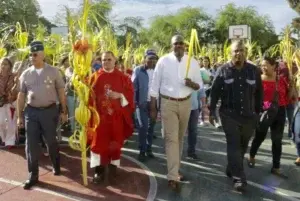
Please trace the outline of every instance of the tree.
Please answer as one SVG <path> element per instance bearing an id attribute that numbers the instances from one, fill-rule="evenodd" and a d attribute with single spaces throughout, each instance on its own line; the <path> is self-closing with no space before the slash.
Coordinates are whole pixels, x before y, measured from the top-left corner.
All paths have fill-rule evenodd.
<path id="1" fill-rule="evenodd" d="M 175 34 L 179 34 L 183 35 L 188 42 L 192 29 L 196 29 L 198 33 L 198 38 L 202 44 L 208 43 L 212 43 L 215 41 L 214 34 L 214 22 L 210 16 L 208 15 L 200 8 L 185 7 L 185 8 L 180 9 L 177 13 L 169 15 L 162 16 L 158 16 L 154 17 L 148 30 L 143 30 L 141 33 L 141 40 L 144 41 L 148 40 L 148 44 L 153 45 L 151 42 L 154 41 L 156 46 L 165 47 L 170 47 L 170 43 L 171 37 Z"/>
<path id="2" fill-rule="evenodd" d="M 0 27 L 8 26 L 10 25 L 14 25 L 18 22 L 28 29 L 33 25 L 37 24 L 40 12 L 40 7 L 37 1 L 38 0 L 7 0 L 3 1 L 0 1 Z"/>
<path id="3" fill-rule="evenodd" d="M 56 25 L 52 23 L 46 18 L 42 16 L 40 17 L 39 17 L 38 21 L 43 25 L 46 27 L 48 33 L 52 32 L 51 31 L 51 28 L 54 27 L 58 27 Z"/>
<path id="4" fill-rule="evenodd" d="M 230 25 L 247 25 L 251 27 L 251 37 L 253 41 L 257 41 L 263 49 L 267 48 L 274 44 L 278 43 L 278 37 L 275 32 L 275 29 L 269 17 L 264 15 L 259 15 L 254 7 L 250 6 L 244 7 L 237 7 L 235 4 L 231 3 L 225 6 L 224 8 L 220 9 L 216 17 L 215 27 L 216 29 L 216 35 L 218 39 L 219 43 L 223 43 L 228 37 L 228 31 Z"/>
<path id="5" fill-rule="evenodd" d="M 95 0 L 91 1 L 92 4 L 91 11 L 93 19 L 90 20 L 90 25 L 96 29 L 98 31 L 100 31 L 100 28 L 104 26 L 110 25 L 109 15 L 112 9 L 113 4 L 111 0 Z"/>
<path id="6" fill-rule="evenodd" d="M 138 16 L 139 17 L 125 17 L 124 20 L 122 20 L 120 24 L 115 26 L 115 28 L 118 33 L 118 44 L 122 46 L 123 45 L 125 45 L 127 33 L 128 34 L 130 33 L 132 37 L 132 43 L 134 47 L 138 46 L 140 42 L 139 37 L 139 32 L 142 28 L 142 23 L 144 19 L 142 17 Z"/>
<path id="7" fill-rule="evenodd" d="M 300 0 L 287 0 L 291 8 L 299 14 L 300 14 Z"/>
<path id="8" fill-rule="evenodd" d="M 89 29 L 95 31 L 95 32 L 99 32 L 101 27 L 105 27 L 106 26 L 111 25 L 109 18 L 109 15 L 112 9 L 113 4 L 111 0 L 91 0 L 90 2 L 91 4 L 90 13 L 88 21 L 89 25 L 88 24 Z M 55 20 L 55 24 L 62 26 L 64 26 L 69 25 L 71 17 L 73 22 L 77 21 L 80 17 L 83 10 L 83 4 L 80 4 L 78 8 L 79 9 L 72 9 L 65 5 L 59 8 L 58 12 L 56 13 Z"/>

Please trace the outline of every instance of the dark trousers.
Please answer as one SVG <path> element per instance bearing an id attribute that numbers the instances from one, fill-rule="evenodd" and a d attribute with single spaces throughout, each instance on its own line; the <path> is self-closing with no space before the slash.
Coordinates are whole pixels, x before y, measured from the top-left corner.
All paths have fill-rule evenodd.
<path id="1" fill-rule="evenodd" d="M 292 138 L 292 127 L 291 129 L 293 117 L 295 106 L 295 104 L 288 104 L 286 107 L 286 116 L 288 120 L 288 137 L 291 138 Z"/>
<path id="2" fill-rule="evenodd" d="M 152 144 L 154 131 L 154 127 L 156 123 L 156 121 L 151 119 L 149 115 L 150 108 L 150 104 L 149 102 L 144 104 L 139 105 L 139 108 L 137 108 L 137 113 L 136 111 L 138 121 L 138 125 L 139 133 L 138 131 L 139 137 L 139 143 L 140 151 L 143 152 L 150 151 L 152 148 Z"/>
<path id="3" fill-rule="evenodd" d="M 227 156 L 228 164 L 227 169 L 232 175 L 234 179 L 238 179 L 246 182 L 246 177 L 244 171 L 243 160 L 244 162 L 244 156 L 247 150 L 248 144 L 250 139 L 254 133 L 255 129 L 256 121 L 255 117 L 248 120 L 245 119 L 242 124 L 240 119 L 236 119 L 226 115 L 220 113 L 221 120 L 224 131 L 226 136 L 227 146 Z"/>
<path id="4" fill-rule="evenodd" d="M 293 128 L 294 126 L 293 130 L 294 134 L 294 140 L 296 144 L 297 152 L 298 157 L 300 157 L 300 109 L 296 108 L 294 109 L 298 111 L 295 111 L 295 114 L 296 112 L 294 119 Z M 299 104 L 300 106 L 300 101 Z"/>
<path id="5" fill-rule="evenodd" d="M 40 147 L 39 143 L 41 142 L 41 133 L 45 140 L 48 147 L 50 158 L 54 168 L 59 167 L 59 150 L 58 143 L 56 137 L 56 133 L 58 113 L 57 107 L 55 105 L 46 109 L 40 109 L 27 106 L 24 113 L 25 118 L 26 140 L 25 144 L 26 146 L 25 148 L 28 165 L 29 177 L 30 180 L 34 180 L 38 179 L 39 174 L 38 163 L 38 159 L 40 155 Z"/>
<path id="6" fill-rule="evenodd" d="M 271 132 L 272 147 L 273 163 L 273 168 L 279 168 L 280 166 L 280 161 L 282 150 L 282 141 L 285 124 L 286 112 L 286 108 L 284 107 L 279 107 L 279 109 L 275 119 L 271 125 L 270 128 Z M 250 157 L 254 158 L 260 146 L 265 139 L 268 131 L 269 127 L 264 127 L 266 128 L 261 127 L 261 128 L 256 130 L 254 139 L 253 139 L 250 151 Z"/>
<path id="7" fill-rule="evenodd" d="M 199 109 L 195 109 L 197 110 L 191 110 L 190 116 L 188 124 L 188 130 L 187 128 L 188 134 L 188 151 L 187 149 L 188 154 L 193 154 L 195 153 L 195 149 L 197 141 L 197 136 L 198 130 L 197 132 L 198 124 L 198 120 L 200 112 Z"/>

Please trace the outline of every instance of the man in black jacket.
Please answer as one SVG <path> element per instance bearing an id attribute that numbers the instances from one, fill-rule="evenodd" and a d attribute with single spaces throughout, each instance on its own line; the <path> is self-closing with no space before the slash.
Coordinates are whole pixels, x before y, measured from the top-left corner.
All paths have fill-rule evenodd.
<path id="1" fill-rule="evenodd" d="M 247 150 L 249 140 L 254 133 L 258 119 L 262 106 L 263 91 L 262 86 L 261 76 L 258 68 L 250 63 L 246 62 L 245 53 L 245 47 L 242 41 L 234 41 L 231 46 L 232 57 L 231 61 L 220 67 L 217 72 L 214 80 L 212 86 L 210 102 L 210 122 L 214 122 L 216 115 L 216 105 L 219 99 L 221 99 L 220 115 L 227 142 L 227 154 L 228 164 L 226 170 L 227 176 L 233 179 L 234 187 L 237 191 L 243 191 L 247 184 L 243 166 L 244 155 Z"/>

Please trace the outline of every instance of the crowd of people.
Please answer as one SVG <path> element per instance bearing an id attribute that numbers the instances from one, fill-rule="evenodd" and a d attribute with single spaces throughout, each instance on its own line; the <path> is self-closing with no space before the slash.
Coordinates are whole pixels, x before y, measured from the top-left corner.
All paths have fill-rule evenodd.
<path id="1" fill-rule="evenodd" d="M 209 57 L 188 58 L 183 36 L 175 35 L 171 40 L 172 51 L 160 58 L 152 48 L 145 52 L 143 64 L 136 64 L 132 69 L 125 67 L 122 59 L 108 50 L 94 57 L 92 65 L 91 86 L 93 92 L 89 99 L 90 106 L 95 106 L 101 120 L 95 131 L 88 131 L 91 158 L 90 167 L 96 170 L 92 181 L 97 184 L 107 180 L 116 183 L 116 171 L 120 164 L 121 150 L 126 140 L 132 135 L 135 127 L 138 133 L 139 154 L 137 159 L 143 162 L 156 156 L 152 151 L 152 143 L 155 136 L 155 127 L 159 112 L 161 117 L 162 135 L 165 141 L 165 150 L 167 158 L 167 172 L 168 186 L 175 191 L 180 192 L 180 184 L 185 178 L 180 171 L 181 156 L 184 151 L 190 159 L 198 159 L 196 149 L 198 126 L 205 126 L 209 123 L 224 131 L 227 143 L 227 161 L 226 175 L 233 180 L 234 189 L 244 191 L 247 184 L 243 163 L 250 139 L 254 136 L 247 161 L 249 167 L 255 168 L 255 157 L 270 128 L 271 133 L 273 162 L 271 170 L 272 175 L 288 178 L 280 169 L 280 162 L 282 151 L 282 143 L 286 121 L 288 118 L 288 136 L 296 143 L 298 156 L 294 164 L 300 166 L 300 92 L 299 80 L 291 79 L 299 74 L 296 70 L 290 72 L 285 62 L 266 56 L 257 66 L 247 60 L 246 47 L 242 41 L 233 41 L 231 48 L 232 60 L 222 63 L 211 62 Z M 15 62 L 9 58 L 2 59 L 0 65 L 0 130 L 1 144 L 9 149 L 13 148 L 22 134 L 25 134 L 26 155 L 28 163 L 29 179 L 25 182 L 24 189 L 29 189 L 38 183 L 38 165 L 40 142 L 50 156 L 54 175 L 61 175 L 59 151 L 60 129 L 62 124 L 68 123 L 71 134 L 76 128 L 75 109 L 78 105 L 75 91 L 72 83 L 73 69 L 68 56 L 63 57 L 56 68 L 46 63 L 43 42 L 35 41 L 30 44 L 30 62 Z M 184 137 L 187 132 L 188 149 L 183 150 Z M 93 121 L 92 116 L 89 123 Z"/>

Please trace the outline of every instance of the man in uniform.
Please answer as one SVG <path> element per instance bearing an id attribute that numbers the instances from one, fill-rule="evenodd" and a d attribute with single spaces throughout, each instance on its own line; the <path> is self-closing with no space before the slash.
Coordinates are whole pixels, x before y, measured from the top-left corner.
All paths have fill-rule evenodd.
<path id="1" fill-rule="evenodd" d="M 43 43 L 36 41 L 31 43 L 30 47 L 31 55 L 30 55 L 33 65 L 24 71 L 20 77 L 19 93 L 17 103 L 18 120 L 17 121 L 19 127 L 21 128 L 25 126 L 26 132 L 26 152 L 29 174 L 29 179 L 25 182 L 24 189 L 28 190 L 38 182 L 39 173 L 38 164 L 40 135 L 42 134 L 47 144 L 51 161 L 53 165 L 53 171 L 54 175 L 60 175 L 60 164 L 58 143 L 56 137 L 57 120 L 58 118 L 59 112 L 56 105 L 58 98 L 60 102 L 60 114 L 61 122 L 63 123 L 67 121 L 67 116 L 66 99 L 64 90 L 65 84 L 61 75 L 58 69 L 51 66 L 44 62 L 45 57 Z M 26 108 L 24 109 L 26 103 Z"/>
<path id="2" fill-rule="evenodd" d="M 244 155 L 247 150 L 248 144 L 251 137 L 254 133 L 258 119 L 258 115 L 262 108 L 262 101 L 263 93 L 261 77 L 259 69 L 246 61 L 244 44 L 240 41 L 234 41 L 231 46 L 232 57 L 231 61 L 218 68 L 211 90 L 210 109 L 210 121 L 213 125 L 214 120 L 216 120 L 216 105 L 221 97 L 220 117 L 226 137 L 227 145 L 227 157 L 228 163 L 226 171 L 227 176 L 233 179 L 234 185 L 234 189 L 238 191 L 244 191 L 247 184 L 243 166 Z"/>

